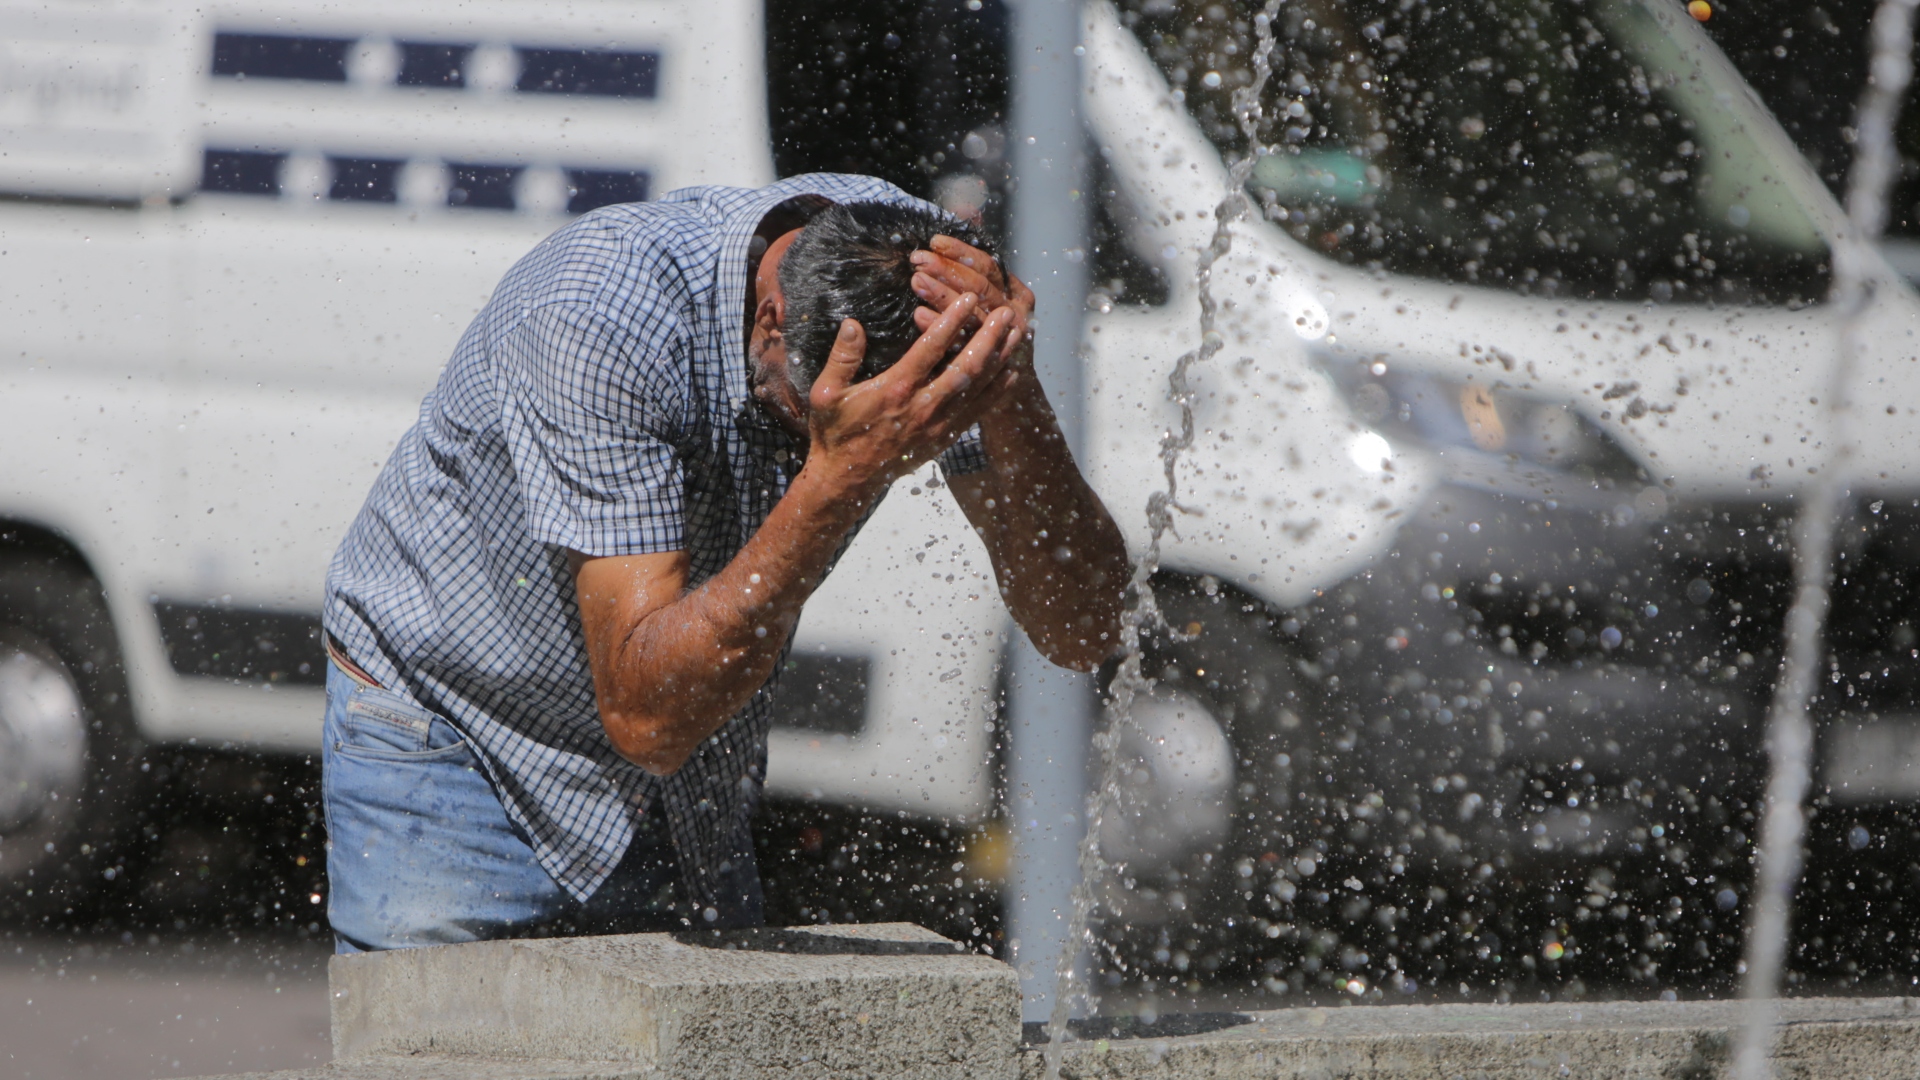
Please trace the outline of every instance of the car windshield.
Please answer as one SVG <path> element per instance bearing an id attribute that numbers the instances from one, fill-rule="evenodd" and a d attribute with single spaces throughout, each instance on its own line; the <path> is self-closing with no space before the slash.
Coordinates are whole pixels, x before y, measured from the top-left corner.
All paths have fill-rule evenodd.
<path id="1" fill-rule="evenodd" d="M 1259 158 L 1249 183 L 1271 217 L 1307 245 L 1341 261 L 1395 272 L 1556 297 L 1798 305 L 1823 298 L 1829 275 L 1827 245 L 1732 107 L 1731 88 L 1708 85 L 1650 11 L 1633 0 L 1291 0 L 1280 8 L 1275 73 L 1264 96 L 1258 139 L 1274 151 Z M 1230 157 L 1249 149 L 1231 113 L 1231 92 L 1251 79 L 1246 49 L 1256 3 L 1137 0 L 1125 16 L 1205 132 Z"/>

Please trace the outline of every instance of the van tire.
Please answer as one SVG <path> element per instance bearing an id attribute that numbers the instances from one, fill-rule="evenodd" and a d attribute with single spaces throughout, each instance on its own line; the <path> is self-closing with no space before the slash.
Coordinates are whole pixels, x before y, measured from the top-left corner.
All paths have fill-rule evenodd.
<path id="1" fill-rule="evenodd" d="M 71 561 L 48 555 L 14 554 L 0 557 L 0 756 L 0 780 L 13 786 L 13 802 L 0 802 L 0 913 L 12 919 L 62 926 L 90 918 L 90 905 L 110 883 L 127 878 L 126 824 L 143 804 L 142 745 L 136 731 L 124 667 L 105 596 L 95 580 Z"/>
<path id="2" fill-rule="evenodd" d="M 1156 598 L 1169 629 L 1155 634 L 1144 645 L 1143 672 L 1159 684 L 1201 698 L 1221 726 L 1233 753 L 1233 793 L 1228 834 L 1203 875 L 1189 875 L 1193 945 L 1214 956 L 1209 968 L 1240 949 L 1233 942 L 1265 938 L 1241 932 L 1266 919 L 1281 920 L 1266 892 L 1284 862 L 1290 863 L 1294 847 L 1312 841 L 1303 829 L 1320 816 L 1312 807 L 1317 786 L 1311 767 L 1318 740 L 1317 716 L 1322 711 L 1297 667 L 1299 656 L 1283 625 L 1287 615 L 1220 584 L 1162 575 L 1155 582 Z"/>

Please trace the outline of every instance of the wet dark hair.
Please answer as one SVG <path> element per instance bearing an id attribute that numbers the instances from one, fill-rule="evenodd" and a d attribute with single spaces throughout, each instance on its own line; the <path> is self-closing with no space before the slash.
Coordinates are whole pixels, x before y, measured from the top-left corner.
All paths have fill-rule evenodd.
<path id="1" fill-rule="evenodd" d="M 923 206 L 870 202 L 856 202 L 828 207 L 814 216 L 784 255 L 778 273 L 786 309 L 783 333 L 791 378 L 801 393 L 808 391 L 824 365 L 843 319 L 859 320 L 867 335 L 867 351 L 858 379 L 869 378 L 891 368 L 920 335 L 912 316 L 921 303 L 911 289 L 911 252 L 928 248 L 934 235 L 946 234 L 994 255 L 982 233 L 963 220 Z"/>

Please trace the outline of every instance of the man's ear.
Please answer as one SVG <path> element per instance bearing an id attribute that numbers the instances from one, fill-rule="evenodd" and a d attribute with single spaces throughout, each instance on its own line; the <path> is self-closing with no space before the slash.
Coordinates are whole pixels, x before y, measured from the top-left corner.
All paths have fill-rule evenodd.
<path id="1" fill-rule="evenodd" d="M 770 334 L 778 335 L 783 330 L 785 313 L 784 298 L 776 294 L 761 297 L 755 310 L 755 324 L 757 328 Z"/>

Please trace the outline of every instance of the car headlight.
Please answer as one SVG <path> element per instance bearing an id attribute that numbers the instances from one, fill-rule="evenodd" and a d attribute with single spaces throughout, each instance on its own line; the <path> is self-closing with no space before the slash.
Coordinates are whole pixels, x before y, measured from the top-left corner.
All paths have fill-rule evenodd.
<path id="1" fill-rule="evenodd" d="M 1609 487 L 1615 482 L 1644 480 L 1644 473 L 1636 461 L 1604 431 L 1570 404 L 1516 393 L 1507 388 L 1419 373 L 1398 372 L 1382 361 L 1356 361 L 1339 356 L 1324 365 L 1359 418 L 1389 440 L 1423 446 L 1460 465 L 1480 471 L 1495 465 L 1543 470 Z M 1380 447 L 1355 445 L 1355 461 L 1364 456 L 1377 467 Z"/>

